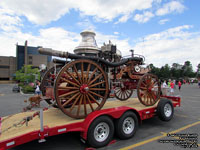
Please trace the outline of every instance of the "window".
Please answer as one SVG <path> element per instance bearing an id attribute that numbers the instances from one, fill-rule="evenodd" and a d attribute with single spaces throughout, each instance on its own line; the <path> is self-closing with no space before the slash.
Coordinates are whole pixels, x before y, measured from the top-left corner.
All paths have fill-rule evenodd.
<path id="1" fill-rule="evenodd" d="M 32 56 L 29 56 L 29 60 L 32 60 Z"/>
<path id="2" fill-rule="evenodd" d="M 31 56 L 27 57 L 30 59 L 28 60 L 30 65 L 32 64 L 32 61 L 33 57 Z"/>
<path id="3" fill-rule="evenodd" d="M 0 68 L 9 69 L 11 67 L 9 66 L 0 66 Z"/>

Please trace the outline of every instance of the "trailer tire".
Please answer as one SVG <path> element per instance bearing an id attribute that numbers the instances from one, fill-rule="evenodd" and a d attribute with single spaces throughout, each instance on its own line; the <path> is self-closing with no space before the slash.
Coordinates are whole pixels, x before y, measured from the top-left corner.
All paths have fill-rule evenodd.
<path id="1" fill-rule="evenodd" d="M 130 111 L 125 112 L 117 121 L 116 119 L 116 135 L 121 139 L 128 139 L 132 137 L 133 137 L 137 130 L 138 126 L 138 119 L 135 113 Z"/>
<path id="2" fill-rule="evenodd" d="M 104 146 L 108 145 L 111 140 L 112 140 L 114 133 L 114 125 L 112 119 L 107 116 L 101 116 L 97 118 L 90 124 L 89 130 L 88 128 L 87 139 L 87 143 L 91 146 L 95 148 L 103 147 Z"/>
<path id="3" fill-rule="evenodd" d="M 163 121 L 170 121 L 173 117 L 174 112 L 174 108 L 172 103 L 169 99 L 163 98 L 161 98 L 158 104 L 157 109 L 157 114 L 159 118 Z"/>

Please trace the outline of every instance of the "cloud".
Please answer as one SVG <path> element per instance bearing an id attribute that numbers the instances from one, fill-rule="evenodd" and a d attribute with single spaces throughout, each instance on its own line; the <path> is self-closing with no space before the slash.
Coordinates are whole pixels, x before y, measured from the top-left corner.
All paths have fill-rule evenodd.
<path id="1" fill-rule="evenodd" d="M 153 3 L 159 3 L 159 1 L 157 0 L 133 0 L 135 1 L 129 0 L 86 0 L 82 1 L 72 0 L 41 0 L 43 1 L 33 0 L 29 1 L 25 0 L 19 0 L 15 1 L 11 0 L 4 0 L 6 1 L 1 1 L 0 6 L 0 8 L 6 9 L 10 11 L 12 10 L 16 16 L 24 16 L 31 22 L 35 24 L 42 25 L 44 25 L 57 20 L 67 13 L 72 9 L 79 11 L 80 14 L 84 16 L 92 16 L 98 20 L 112 21 L 113 19 L 117 17 L 122 16 L 119 20 L 121 22 L 125 22 L 128 18 L 127 14 L 130 14 L 137 10 L 143 10 L 151 8 Z"/>
<path id="2" fill-rule="evenodd" d="M 185 10 L 185 6 L 178 1 L 174 1 L 164 4 L 164 6 L 156 11 L 156 15 L 158 16 L 162 16 L 167 14 L 175 12 L 176 13 L 181 13 Z"/>
<path id="3" fill-rule="evenodd" d="M 8 10 L 12 10 L 17 16 L 24 16 L 31 22 L 35 24 L 44 25 L 50 23 L 51 21 L 55 21 L 68 12 L 69 12 L 69 9 L 72 8 L 72 4 L 71 4 L 70 0 L 66 3 L 65 1 L 59 0 L 41 0 L 43 1 L 33 0 L 29 1 L 23 0 L 11 1 L 13 0 L 8 0 L 4 1 L 1 1 L 0 7 Z"/>
<path id="4" fill-rule="evenodd" d="M 154 14 L 148 11 L 147 11 L 142 14 L 137 14 L 134 16 L 134 20 L 140 23 L 144 23 L 148 21 L 153 17 L 154 17 Z"/>
<path id="5" fill-rule="evenodd" d="M 125 14 L 127 15 L 124 15 L 120 18 L 119 19 L 116 23 L 115 21 L 115 24 L 127 22 L 127 20 L 132 16 L 129 14 Z"/>
<path id="6" fill-rule="evenodd" d="M 196 69 L 197 64 L 200 63 L 199 59 L 200 55 L 199 51 L 200 47 L 199 43 L 200 41 L 200 33 L 198 32 L 189 32 L 189 30 L 193 27 L 189 25 L 183 25 L 185 26 L 180 26 L 173 28 L 171 28 L 159 33 L 148 35 L 142 41 L 142 39 L 136 43 L 136 45 L 134 48 L 136 51 L 143 52 L 146 58 L 146 63 L 152 63 L 158 67 L 160 67 L 166 64 L 172 65 L 172 63 L 175 63 L 184 64 L 184 62 L 188 60 L 193 64 L 193 68 Z"/>
<path id="7" fill-rule="evenodd" d="M 122 18 L 121 21 L 126 19 L 124 18 L 128 17 L 126 15 L 131 13 L 135 11 L 136 10 L 142 10 L 147 9 L 152 7 L 152 4 L 154 0 L 133 0 L 135 1 L 129 0 L 98 0 L 94 1 L 92 0 L 89 0 L 85 1 L 79 1 L 77 4 L 78 9 L 80 10 L 83 15 L 95 16 L 97 18 L 110 21 L 117 17 L 121 15 L 125 16 L 127 17 Z"/>
<path id="8" fill-rule="evenodd" d="M 118 32 L 114 32 L 115 35 L 118 35 L 120 33 Z"/>
<path id="9" fill-rule="evenodd" d="M 84 19 L 83 21 L 76 23 L 78 27 L 79 27 L 83 30 L 95 30 L 96 28 L 92 22 L 88 19 Z"/>
<path id="10" fill-rule="evenodd" d="M 15 56 L 16 52 L 16 45 L 14 44 L 18 43 L 20 45 L 24 45 L 25 40 L 28 40 L 28 45 L 31 46 L 36 46 L 34 47 L 41 46 L 51 48 L 59 50 L 73 52 L 73 49 L 78 45 L 80 40 L 80 36 L 79 34 L 67 31 L 61 28 L 48 28 L 46 29 L 42 29 L 39 31 L 39 35 L 35 36 L 30 33 L 24 33 L 20 31 L 14 32 L 4 32 L 0 34 L 0 43 L 1 47 L 0 52 L 1 56 Z"/>
<path id="11" fill-rule="evenodd" d="M 158 22 L 160 25 L 166 24 L 164 23 L 171 21 L 168 19 L 163 19 Z"/>
<path id="12" fill-rule="evenodd" d="M 168 3 L 165 3 L 162 7 L 158 9 L 154 12 L 147 11 L 142 14 L 139 14 L 139 13 L 134 16 L 134 20 L 137 22 L 141 23 L 145 23 L 149 21 L 152 18 L 156 16 L 162 16 L 172 13 L 181 13 L 186 9 L 184 5 L 178 1 L 172 1 Z M 168 20 L 164 19 L 159 21 L 159 24 L 164 24 L 168 21 L 170 20 Z M 158 6 L 159 7 L 161 1 L 157 1 L 157 3 L 156 3 Z"/>
<path id="13" fill-rule="evenodd" d="M 0 30 L 7 31 L 17 31 L 19 26 L 23 26 L 22 23 L 21 19 L 17 16 L 11 15 L 14 13 L 8 10 L 2 9 L 0 7 Z"/>
<path id="14" fill-rule="evenodd" d="M 161 0 L 102 0 L 86 0 L 82 1 L 72 0 L 43 0 L 39 2 L 38 0 L 24 1 L 26 0 L 19 0 L 15 1 L 11 0 L 5 0 L 0 3 L 0 9 L 6 10 L 7 14 L 12 15 L 19 17 L 25 16 L 31 23 L 39 25 L 45 25 L 52 22 L 52 21 L 56 21 L 66 14 L 70 16 L 70 10 L 73 9 L 78 12 L 82 16 L 92 16 L 95 21 L 100 22 L 107 22 L 112 21 L 116 18 L 119 17 L 118 21 L 115 24 L 127 22 L 127 20 L 131 18 L 136 11 L 138 11 L 134 18 L 134 20 L 140 23 L 144 23 L 148 21 L 153 17 L 157 15 L 158 16 L 162 16 L 174 12 L 179 13 L 184 12 L 185 6 L 178 1 L 173 1 L 165 4 L 155 12 L 151 12 L 153 6 L 159 7 L 161 4 Z M 142 14 L 139 14 L 140 11 L 146 11 Z"/>

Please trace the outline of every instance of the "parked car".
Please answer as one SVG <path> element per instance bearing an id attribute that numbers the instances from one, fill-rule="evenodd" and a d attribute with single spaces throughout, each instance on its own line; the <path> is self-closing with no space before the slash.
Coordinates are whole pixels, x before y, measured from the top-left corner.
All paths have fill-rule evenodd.
<path id="1" fill-rule="evenodd" d="M 11 90 L 14 92 L 20 92 L 20 87 L 18 85 L 14 85 L 13 89 Z"/>

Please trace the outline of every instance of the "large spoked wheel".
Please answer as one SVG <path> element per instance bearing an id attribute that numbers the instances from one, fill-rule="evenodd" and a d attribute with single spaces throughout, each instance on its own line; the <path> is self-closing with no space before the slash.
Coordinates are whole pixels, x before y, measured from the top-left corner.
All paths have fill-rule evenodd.
<path id="1" fill-rule="evenodd" d="M 48 86 L 48 88 L 53 88 L 54 86 L 54 81 L 56 77 L 57 74 L 63 66 L 61 65 L 56 65 L 58 66 L 54 66 L 51 68 L 45 73 L 43 78 L 41 82 L 40 88 L 42 92 L 42 95 L 45 96 L 46 96 L 46 91 Z M 46 98 L 45 100 L 49 105 L 53 104 L 54 100 L 53 98 L 53 100 L 50 98 Z M 54 107 L 56 107 L 55 105 Z"/>
<path id="2" fill-rule="evenodd" d="M 120 100 L 123 101 L 127 100 L 128 99 L 132 96 L 133 90 L 132 89 L 128 89 L 125 87 L 116 87 L 115 90 L 115 97 Z"/>
<path id="3" fill-rule="evenodd" d="M 139 101 L 146 106 L 151 106 L 155 104 L 159 99 L 160 97 L 160 93 L 161 89 L 159 81 L 157 77 L 158 76 L 156 76 L 152 74 L 146 73 L 148 74 L 143 75 L 140 79 L 138 83 L 137 89 L 137 93 Z"/>
<path id="4" fill-rule="evenodd" d="M 106 74 L 100 66 L 94 62 L 90 60 L 76 60 L 66 65 L 62 68 L 62 69 L 58 74 L 55 82 L 54 93 L 57 104 L 60 109 L 67 115 L 73 118 L 84 118 L 90 113 L 97 110 L 100 110 L 103 106 L 108 96 L 108 82 Z M 72 106 L 70 108 L 66 108 L 64 107 L 68 105 Z"/>

